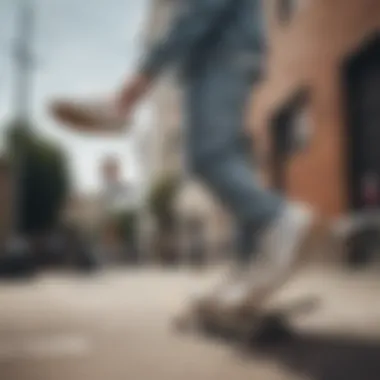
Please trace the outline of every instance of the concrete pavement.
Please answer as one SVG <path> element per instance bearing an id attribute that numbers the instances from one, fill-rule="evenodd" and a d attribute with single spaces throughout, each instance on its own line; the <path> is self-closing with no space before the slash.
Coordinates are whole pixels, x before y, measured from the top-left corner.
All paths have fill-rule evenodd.
<path id="1" fill-rule="evenodd" d="M 174 271 L 155 269 L 108 271 L 93 277 L 77 277 L 65 274 L 47 274 L 25 284 L 0 284 L 0 380 L 135 380 L 242 379 L 292 380 L 301 379 L 324 380 L 379 380 L 380 373 L 380 274 L 375 272 L 351 274 L 332 268 L 308 269 L 280 292 L 273 302 L 279 303 L 311 296 L 319 296 L 322 302 L 319 308 L 309 315 L 294 320 L 299 335 L 293 343 L 268 349 L 243 353 L 237 346 L 192 336 L 183 336 L 171 331 L 169 323 L 171 314 L 181 303 L 194 284 L 205 280 L 204 274 L 187 271 Z"/>

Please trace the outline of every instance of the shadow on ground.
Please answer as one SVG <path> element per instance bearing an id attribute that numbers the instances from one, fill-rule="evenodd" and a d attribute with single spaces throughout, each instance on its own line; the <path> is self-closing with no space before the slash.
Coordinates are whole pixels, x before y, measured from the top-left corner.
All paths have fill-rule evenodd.
<path id="1" fill-rule="evenodd" d="M 327 335 L 315 335 L 299 333 L 282 342 L 272 343 L 264 345 L 253 342 L 249 349 L 249 353 L 253 355 L 257 360 L 258 355 L 286 367 L 291 371 L 297 374 L 306 376 L 311 380 L 380 380 L 380 341 L 371 341 L 358 338 Z"/>
<path id="2" fill-rule="evenodd" d="M 260 321 L 260 328 L 250 332 L 248 340 L 246 334 L 236 333 L 234 329 L 229 331 L 209 325 L 204 331 L 209 338 L 230 342 L 241 342 L 243 350 L 238 352 L 244 354 L 245 359 L 250 360 L 264 359 L 269 360 L 274 364 L 286 368 L 291 372 L 311 380 L 380 380 L 380 339 L 374 340 L 354 336 L 330 333 L 309 333 L 305 331 L 295 331 L 287 317 L 300 312 L 313 312 L 319 305 L 318 299 L 306 298 L 292 303 L 286 309 L 281 309 L 276 313 L 266 315 Z"/>

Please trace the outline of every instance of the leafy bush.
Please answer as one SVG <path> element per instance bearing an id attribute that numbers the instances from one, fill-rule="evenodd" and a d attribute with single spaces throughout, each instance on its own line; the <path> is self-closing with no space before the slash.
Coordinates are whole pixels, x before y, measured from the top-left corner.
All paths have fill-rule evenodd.
<path id="1" fill-rule="evenodd" d="M 137 214 L 135 211 L 126 210 L 118 212 L 111 217 L 114 224 L 116 228 L 118 234 L 128 243 L 133 244 L 135 241 L 137 233 Z"/>
<path id="2" fill-rule="evenodd" d="M 179 186 L 179 181 L 177 177 L 173 176 L 167 176 L 158 180 L 152 189 L 149 201 L 149 207 L 151 212 L 155 218 L 160 228 L 165 229 L 171 229 L 174 223 L 174 202 Z"/>
<path id="3" fill-rule="evenodd" d="M 176 260 L 178 252 L 176 247 L 175 228 L 175 215 L 174 202 L 179 186 L 179 181 L 177 177 L 173 176 L 166 176 L 159 179 L 153 188 L 150 195 L 149 204 L 150 211 L 157 222 L 157 239 L 155 243 L 157 254 L 160 260 L 165 263 L 174 263 Z"/>

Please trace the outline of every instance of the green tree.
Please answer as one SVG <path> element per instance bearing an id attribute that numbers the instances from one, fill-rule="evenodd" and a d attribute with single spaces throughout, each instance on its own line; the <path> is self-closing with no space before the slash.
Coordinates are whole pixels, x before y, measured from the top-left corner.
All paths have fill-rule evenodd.
<path id="1" fill-rule="evenodd" d="M 122 210 L 112 215 L 112 221 L 113 221 L 118 233 L 128 245 L 134 246 L 136 242 L 137 234 L 137 213 L 132 210 Z"/>
<path id="2" fill-rule="evenodd" d="M 179 185 L 179 179 L 175 176 L 165 176 L 167 177 L 160 178 L 152 188 L 149 201 L 150 209 L 161 229 L 168 229 L 170 230 L 175 222 L 175 216 L 174 203 L 175 197 L 177 193 Z"/>
<path id="3" fill-rule="evenodd" d="M 177 254 L 176 239 L 176 222 L 174 202 L 179 188 L 179 179 L 175 176 L 166 176 L 161 178 L 160 178 L 152 188 L 149 201 L 150 211 L 155 219 L 158 227 L 158 234 L 156 244 L 155 243 L 159 260 L 166 262 L 175 262 Z"/>
<path id="4" fill-rule="evenodd" d="M 60 148 L 50 141 L 35 134 L 32 126 L 23 124 L 18 122 L 13 122 L 8 129 L 8 153 L 11 162 L 16 170 L 17 190 L 17 207 L 19 224 L 19 228 L 26 234 L 30 234 L 46 232 L 55 227 L 59 221 L 61 211 L 69 190 L 69 181 L 66 157 Z"/>

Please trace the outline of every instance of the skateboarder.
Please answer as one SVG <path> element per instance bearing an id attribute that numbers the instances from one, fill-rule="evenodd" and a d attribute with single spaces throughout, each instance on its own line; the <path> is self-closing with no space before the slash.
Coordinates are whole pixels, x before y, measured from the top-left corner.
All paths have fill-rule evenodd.
<path id="1" fill-rule="evenodd" d="M 145 56 L 133 77 L 126 82 L 110 101 L 101 102 L 61 100 L 51 105 L 56 118 L 82 131 L 118 131 L 122 129 L 141 100 L 161 74 L 172 66 L 178 66 L 184 91 L 184 104 L 187 157 L 192 171 L 223 203 L 235 217 L 240 231 L 240 241 L 237 257 L 249 257 L 249 263 L 235 266 L 229 278 L 225 278 L 222 283 L 203 295 L 203 305 L 213 305 L 221 310 L 236 310 L 247 304 L 258 305 L 290 274 L 302 255 L 301 248 L 315 221 L 314 213 L 306 205 L 289 202 L 278 195 L 264 189 L 257 179 L 248 157 L 244 121 L 247 104 L 255 84 L 262 78 L 267 49 L 262 0 L 182 0 L 178 13 L 167 33 Z M 257 250 L 266 260 L 265 272 L 260 260 L 255 260 Z"/>

